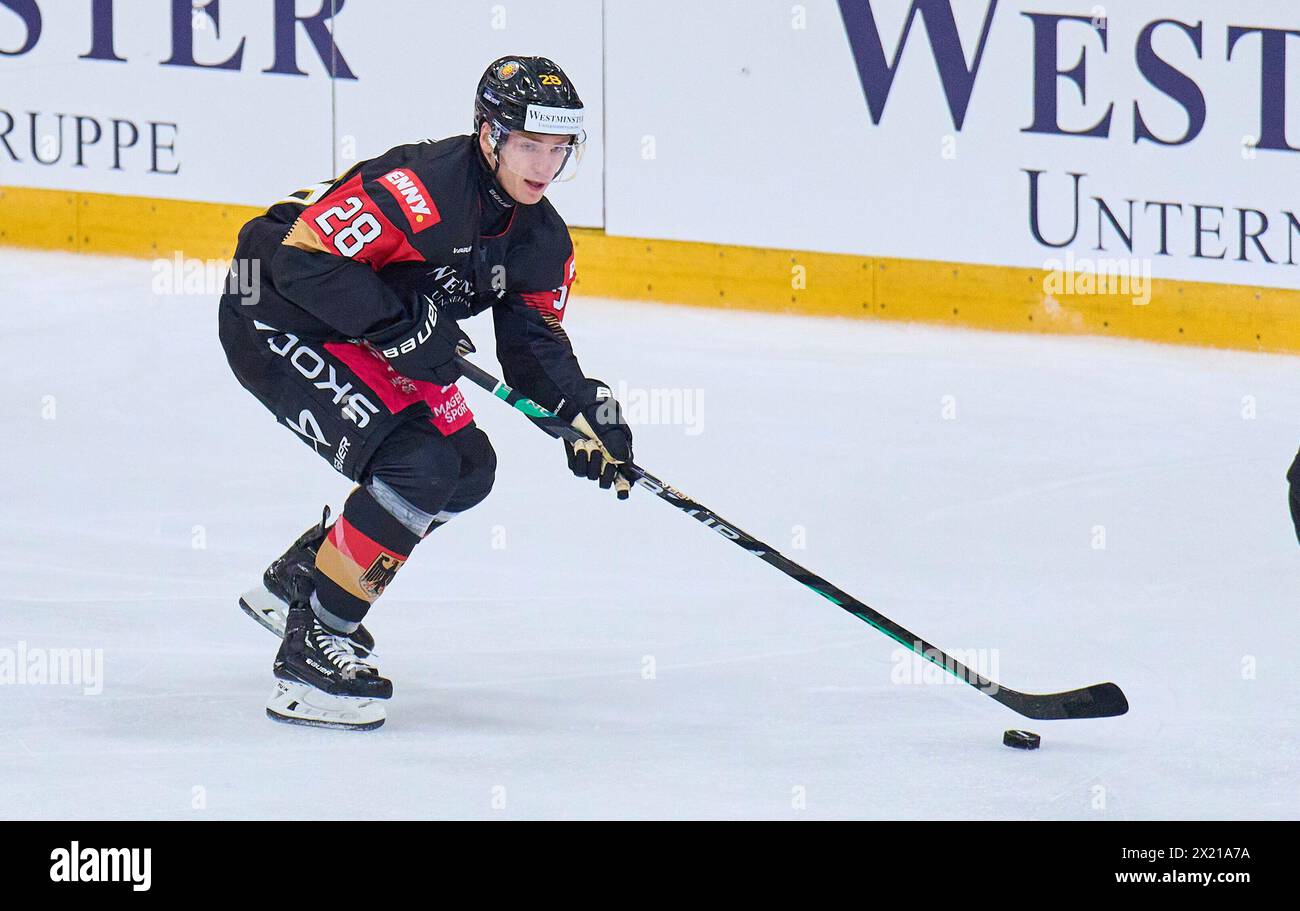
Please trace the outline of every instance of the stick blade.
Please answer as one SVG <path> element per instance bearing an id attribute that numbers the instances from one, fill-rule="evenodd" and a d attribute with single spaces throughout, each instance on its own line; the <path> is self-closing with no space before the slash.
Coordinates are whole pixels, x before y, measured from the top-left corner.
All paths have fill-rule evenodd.
<path id="1" fill-rule="evenodd" d="M 1037 720 L 1045 720 L 1114 717 L 1127 713 L 1129 704 L 1122 690 L 1115 683 L 1107 682 L 1080 689 L 1055 694 L 1029 694 L 1003 689 L 992 696 L 1000 703 L 1025 717 Z"/>

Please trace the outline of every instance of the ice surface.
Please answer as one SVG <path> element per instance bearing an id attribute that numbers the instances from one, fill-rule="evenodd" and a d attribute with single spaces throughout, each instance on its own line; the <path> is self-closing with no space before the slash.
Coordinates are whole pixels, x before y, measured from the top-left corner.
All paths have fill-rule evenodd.
<path id="1" fill-rule="evenodd" d="M 1284 473 L 1300 440 L 1300 359 L 1098 340 L 1005 335 L 575 299 L 565 324 L 588 373 L 639 396 L 652 389 L 685 391 L 702 412 L 635 426 L 637 459 L 651 471 L 939 646 L 977 651 L 997 678 L 1017 689 L 1048 692 L 1113 679 L 1126 689 L 1133 711 L 1121 719 L 1029 723 L 964 685 L 897 682 L 911 669 L 896 644 L 640 490 L 626 504 L 568 475 L 558 444 L 473 387 L 465 393 L 500 455 L 493 496 L 422 544 L 371 616 L 385 671 L 396 683 L 386 728 L 368 735 L 277 726 L 263 716 L 276 640 L 239 613 L 235 599 L 328 502 L 338 507 L 350 487 L 240 388 L 223 363 L 213 295 L 157 296 L 149 262 L 0 251 L 2 393 L 0 650 L 78 648 L 103 650 L 103 693 L 68 685 L 0 684 L 0 816 L 7 818 L 1082 818 L 1300 818 L 1300 692 L 1295 683 L 1300 555 L 1286 510 Z M 1001 746 L 1003 729 L 1036 729 L 1044 747 L 1029 754 Z M 489 319 L 466 323 L 481 352 L 492 351 Z"/>

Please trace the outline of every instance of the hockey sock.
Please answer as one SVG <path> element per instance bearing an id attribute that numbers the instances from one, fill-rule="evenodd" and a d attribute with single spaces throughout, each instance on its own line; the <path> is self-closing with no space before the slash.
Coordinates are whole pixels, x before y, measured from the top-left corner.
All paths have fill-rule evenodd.
<path id="1" fill-rule="evenodd" d="M 380 596 L 409 556 L 419 537 L 377 502 L 366 488 L 358 486 L 347 499 L 343 512 L 318 550 L 313 575 L 315 589 L 312 604 L 318 618 L 328 626 L 345 633 L 354 631 L 376 599 Z"/>

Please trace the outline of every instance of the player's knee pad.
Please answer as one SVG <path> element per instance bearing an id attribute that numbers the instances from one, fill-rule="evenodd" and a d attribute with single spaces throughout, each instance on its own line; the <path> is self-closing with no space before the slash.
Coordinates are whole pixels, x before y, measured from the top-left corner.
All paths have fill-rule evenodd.
<path id="1" fill-rule="evenodd" d="M 451 438 L 460 456 L 460 465 L 456 487 L 441 509 L 433 516 L 425 535 L 449 521 L 456 516 L 483 501 L 491 491 L 495 479 L 496 455 L 487 435 L 472 425 L 455 433 Z"/>
<path id="2" fill-rule="evenodd" d="M 460 476 L 455 490 L 445 507 L 445 511 L 462 512 L 482 502 L 490 493 L 494 484 L 497 461 L 496 453 L 486 433 L 476 426 L 471 425 L 454 434 L 453 438 L 461 458 Z"/>
<path id="3" fill-rule="evenodd" d="M 377 502 L 413 533 L 422 537 L 434 523 L 456 490 L 460 480 L 462 459 L 455 446 L 435 428 L 423 421 L 411 421 L 394 430 L 379 448 L 368 469 L 364 485 Z"/>

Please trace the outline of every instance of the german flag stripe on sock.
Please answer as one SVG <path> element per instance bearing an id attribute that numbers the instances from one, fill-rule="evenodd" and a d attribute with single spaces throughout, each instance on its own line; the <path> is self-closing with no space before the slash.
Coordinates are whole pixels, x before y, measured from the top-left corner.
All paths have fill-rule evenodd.
<path id="1" fill-rule="evenodd" d="M 409 555 L 384 546 L 357 529 L 344 517 L 340 517 L 319 549 L 316 561 L 317 570 L 349 594 L 367 602 L 372 602 L 379 597 Z"/>

